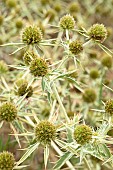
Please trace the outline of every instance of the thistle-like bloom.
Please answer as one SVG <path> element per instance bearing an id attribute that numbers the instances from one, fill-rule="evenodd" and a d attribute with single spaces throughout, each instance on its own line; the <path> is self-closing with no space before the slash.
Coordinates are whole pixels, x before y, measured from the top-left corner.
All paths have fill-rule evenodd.
<path id="1" fill-rule="evenodd" d="M 4 151 L 0 153 L 0 170 L 12 170 L 14 168 L 15 164 L 15 159 L 12 153 L 5 151 Z"/>
<path id="2" fill-rule="evenodd" d="M 102 59 L 101 64 L 102 62 L 102 65 L 108 68 L 111 68 L 112 67 L 112 63 L 113 61 L 112 57 L 108 56 L 104 56 Z"/>
<path id="3" fill-rule="evenodd" d="M 37 55 L 32 51 L 26 51 L 24 55 L 23 59 L 26 65 L 29 65 L 34 58 L 37 58 Z"/>
<path id="4" fill-rule="evenodd" d="M 38 140 L 41 144 L 45 145 L 49 145 L 51 141 L 55 139 L 56 135 L 56 129 L 55 125 L 54 125 L 48 121 L 47 120 L 43 120 L 45 121 L 42 121 L 38 124 L 37 125 L 35 128 L 35 137 L 37 142 Z"/>
<path id="5" fill-rule="evenodd" d="M 70 30 L 74 29 L 75 25 L 75 21 L 73 17 L 71 15 L 67 14 L 68 15 L 63 16 L 60 20 L 59 24 L 61 29 L 65 30 L 68 29 L 66 30 Z"/>
<path id="6" fill-rule="evenodd" d="M 82 96 L 84 101 L 88 103 L 91 103 L 95 101 L 96 99 L 96 94 L 94 90 L 92 89 L 86 89 L 83 94 L 83 96 Z"/>
<path id="7" fill-rule="evenodd" d="M 105 103 L 105 112 L 111 114 L 109 115 L 113 115 L 113 100 L 111 99 L 109 100 Z"/>
<path id="8" fill-rule="evenodd" d="M 29 26 L 25 28 L 22 34 L 22 41 L 28 45 L 33 45 L 39 43 L 42 39 L 42 33 L 39 27 L 35 26 Z"/>
<path id="9" fill-rule="evenodd" d="M 17 83 L 15 83 L 17 87 L 17 89 L 16 93 L 18 96 L 22 96 L 26 94 L 27 92 L 26 98 L 27 98 L 31 97 L 33 93 L 33 89 L 32 86 L 29 86 L 28 88 L 28 82 L 26 80 L 22 79 L 19 80 L 15 82 Z"/>
<path id="10" fill-rule="evenodd" d="M 17 117 L 17 111 L 16 107 L 13 103 L 9 102 L 7 102 L 3 103 L 0 107 L 0 120 L 4 120 L 5 121 L 10 122 L 14 121 Z"/>
<path id="11" fill-rule="evenodd" d="M 85 144 L 89 142 L 90 140 L 91 142 L 92 136 L 92 130 L 89 126 L 81 124 L 82 125 L 79 125 L 75 128 L 74 133 L 74 138 L 78 144 L 84 145 Z"/>
<path id="12" fill-rule="evenodd" d="M 81 41 L 77 40 L 76 41 L 72 41 L 69 45 L 69 50 L 70 50 L 72 54 L 77 55 L 83 51 L 83 47 Z"/>
<path id="13" fill-rule="evenodd" d="M 107 31 L 106 27 L 102 24 L 94 24 L 94 25 L 90 27 L 88 31 L 88 35 L 89 35 L 91 39 L 96 40 L 101 43 L 104 42 L 107 37 Z"/>
<path id="14" fill-rule="evenodd" d="M 97 69 L 94 68 L 90 70 L 90 77 L 93 79 L 97 79 L 99 77 L 99 73 Z"/>
<path id="15" fill-rule="evenodd" d="M 42 77 L 46 75 L 48 72 L 48 66 L 45 60 L 39 57 L 35 58 L 35 59 L 31 61 L 30 66 L 30 71 L 34 76 L 38 76 Z"/>

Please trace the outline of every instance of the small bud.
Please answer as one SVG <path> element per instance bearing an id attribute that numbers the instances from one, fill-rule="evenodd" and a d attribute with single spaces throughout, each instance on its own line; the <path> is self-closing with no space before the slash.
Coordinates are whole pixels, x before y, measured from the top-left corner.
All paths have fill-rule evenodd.
<path id="1" fill-rule="evenodd" d="M 32 51 L 26 51 L 24 55 L 23 59 L 26 65 L 30 65 L 31 61 L 36 58 L 37 58 L 37 55 Z"/>
<path id="2" fill-rule="evenodd" d="M 60 20 L 59 24 L 61 29 L 66 30 L 64 29 L 70 30 L 74 29 L 75 25 L 75 21 L 73 17 L 71 15 L 67 14 L 68 15 L 63 16 Z"/>
<path id="3" fill-rule="evenodd" d="M 111 68 L 112 66 L 112 61 L 113 63 L 112 58 L 113 57 L 108 56 L 104 56 L 101 61 L 102 65 L 108 68 Z"/>
<path id="4" fill-rule="evenodd" d="M 105 103 L 105 112 L 111 114 L 109 115 L 113 115 L 113 100 L 111 99 L 109 100 Z"/>
<path id="5" fill-rule="evenodd" d="M 15 86 L 16 84 L 16 93 L 18 96 L 22 96 L 26 94 L 27 92 L 26 98 L 27 98 L 31 97 L 33 93 L 33 89 L 32 86 L 29 86 L 28 88 L 28 82 L 25 80 L 23 79 L 19 79 L 21 80 L 16 81 Z"/>
<path id="6" fill-rule="evenodd" d="M 29 26 L 27 27 L 26 27 L 22 34 L 22 41 L 28 45 L 33 45 L 39 43 L 42 39 L 42 33 L 39 27 L 33 26 Z"/>
<path id="7" fill-rule="evenodd" d="M 91 69 L 90 73 L 90 77 L 93 79 L 97 79 L 99 77 L 99 73 L 97 69 L 93 68 L 94 69 Z"/>
<path id="8" fill-rule="evenodd" d="M 83 96 L 82 96 L 84 101 L 88 103 L 91 103 L 95 101 L 96 99 L 96 94 L 94 90 L 92 89 L 86 89 L 83 94 Z"/>
<path id="9" fill-rule="evenodd" d="M 54 10 L 58 13 L 61 11 L 62 7 L 60 3 L 55 3 L 54 8 Z"/>
<path id="10" fill-rule="evenodd" d="M 8 67 L 6 63 L 2 60 L 0 62 L 0 74 L 2 74 L 7 73 L 8 69 Z"/>
<path id="11" fill-rule="evenodd" d="M 74 41 L 72 41 L 69 45 L 69 50 L 70 50 L 72 54 L 77 55 L 83 51 L 83 47 L 81 42 L 78 40 Z"/>
<path id="12" fill-rule="evenodd" d="M 17 4 L 16 0 L 7 0 L 6 3 L 9 8 L 15 8 Z"/>
<path id="13" fill-rule="evenodd" d="M 55 139 L 56 135 L 56 129 L 55 125 L 54 125 L 48 121 L 47 120 L 43 120 L 45 121 L 42 121 L 38 124 L 37 125 L 35 128 L 35 137 L 37 142 L 38 140 L 41 144 L 45 145 L 49 145 L 51 142 L 51 141 Z"/>
<path id="14" fill-rule="evenodd" d="M 94 24 L 94 25 L 90 27 L 88 31 L 88 35 L 89 35 L 91 39 L 95 40 L 101 43 L 103 43 L 107 37 L 107 31 L 106 27 L 102 24 Z"/>
<path id="15" fill-rule="evenodd" d="M 12 170 L 14 168 L 15 164 L 15 159 L 12 153 L 5 151 L 4 151 L 0 153 L 0 170 Z"/>
<path id="16" fill-rule="evenodd" d="M 3 103 L 0 107 L 0 120 L 4 120 L 5 121 L 10 122 L 16 119 L 17 117 L 17 110 L 15 106 L 15 105 L 10 102 L 7 102 Z"/>
<path id="17" fill-rule="evenodd" d="M 35 59 L 31 61 L 30 66 L 30 71 L 34 76 L 38 76 L 42 77 L 46 75 L 48 72 L 48 68 L 47 64 L 45 60 L 39 57 L 35 58 Z"/>
<path id="18" fill-rule="evenodd" d="M 82 125 L 78 125 L 75 129 L 74 132 L 74 138 L 78 144 L 84 145 L 85 144 L 90 142 L 92 138 L 92 130 L 89 126 L 81 124 Z"/>
<path id="19" fill-rule="evenodd" d="M 22 19 L 17 19 L 15 24 L 17 29 L 21 29 L 23 26 L 23 24 Z"/>

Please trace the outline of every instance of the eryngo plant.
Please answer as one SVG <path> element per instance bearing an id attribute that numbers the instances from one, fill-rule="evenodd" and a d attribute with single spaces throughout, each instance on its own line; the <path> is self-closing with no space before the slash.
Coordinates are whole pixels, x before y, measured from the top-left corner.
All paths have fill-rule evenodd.
<path id="1" fill-rule="evenodd" d="M 8 102 L 3 103 L 0 108 L 0 120 L 3 127 L 3 121 L 9 122 L 14 132 L 15 138 L 20 146 L 20 136 L 24 136 L 25 143 L 27 143 L 27 149 L 23 155 L 19 160 L 15 168 L 22 168 L 24 167 L 19 165 L 25 162 L 24 161 L 30 157 L 32 153 L 36 153 L 35 152 L 41 144 L 44 150 L 44 159 L 45 169 L 46 169 L 51 149 L 50 151 L 51 146 L 60 157 L 52 169 L 56 170 L 61 169 L 65 162 L 69 169 L 73 170 L 83 165 L 85 168 L 90 170 L 92 166 L 92 161 L 89 161 L 89 156 L 95 157 L 104 163 L 109 162 L 111 163 L 112 155 L 110 150 L 107 144 L 112 144 L 111 140 L 112 138 L 107 135 L 108 131 L 112 128 L 111 118 L 112 114 L 112 99 L 107 101 L 106 103 L 102 102 L 104 106 L 98 105 L 102 98 L 103 77 L 101 77 L 101 82 L 99 82 L 100 79 L 97 80 L 101 87 L 98 87 L 99 95 L 96 89 L 94 89 L 95 85 L 94 83 L 88 87 L 89 85 L 78 78 L 83 69 L 85 73 L 84 77 L 87 82 L 87 70 L 84 69 L 84 53 L 86 53 L 88 47 L 91 48 L 95 44 L 102 48 L 110 56 L 112 52 L 107 47 L 102 44 L 107 37 L 107 32 L 106 27 L 102 24 L 94 24 L 87 30 L 84 28 L 78 29 L 74 17 L 69 14 L 60 17 L 58 25 L 51 25 L 55 28 L 55 32 L 58 32 L 58 36 L 53 39 L 44 39 L 40 28 L 36 25 L 26 26 L 23 30 L 21 36 L 22 43 L 11 43 L 5 45 L 21 45 L 13 54 L 20 51 L 21 49 L 25 49 L 24 55 L 22 55 L 23 63 L 20 65 L 13 65 L 12 67 L 19 70 L 20 74 L 17 74 L 13 89 L 14 93 L 12 91 L 12 87 L 7 90 L 7 80 L 6 82 L 2 76 L 1 80 L 4 86 L 1 88 L 5 89 L 6 97 L 10 92 L 10 100 L 14 102 L 16 106 Z M 96 112 L 102 112 L 97 122 L 100 122 L 94 126 L 89 124 L 87 120 L 89 108 Z M 42 108 L 49 104 L 50 109 L 49 111 L 49 115 L 46 119 L 42 114 Z M 50 49 L 54 58 L 58 51 L 58 61 L 54 60 L 50 61 L 48 55 Z M 91 70 L 90 75 L 91 79 L 96 79 L 98 77 L 97 70 Z M 79 159 L 80 165 L 71 163 L 73 158 Z M 73 117 L 69 119 L 68 111 L 74 112 Z M 71 62 L 74 66 L 71 72 L 68 68 Z M 76 90 L 77 96 L 69 91 Z M 74 103 L 78 102 L 79 111 L 75 104 Z M 110 114 L 106 119 L 105 112 Z M 57 134 L 64 133 L 64 137 Z M 46 16 L 48 20 L 50 20 L 50 16 Z M 14 123 L 19 125 L 15 128 Z M 105 109 L 100 110 L 100 106 Z M 53 47 L 48 49 L 46 46 Z M 37 92 L 33 91 L 36 87 Z M 79 76 L 75 76 L 77 72 Z M 104 62 L 101 64 L 105 66 Z M 43 101 L 46 103 L 39 103 Z M 81 105 L 83 101 L 84 106 Z M 26 127 L 30 127 L 27 130 Z M 16 128 L 18 132 L 15 131 Z M 102 70 L 104 75 L 104 71 Z"/>

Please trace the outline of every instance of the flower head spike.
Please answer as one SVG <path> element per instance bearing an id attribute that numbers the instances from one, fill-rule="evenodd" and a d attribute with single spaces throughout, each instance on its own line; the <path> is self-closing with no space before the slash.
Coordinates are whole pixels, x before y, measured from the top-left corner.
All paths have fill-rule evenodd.
<path id="1" fill-rule="evenodd" d="M 12 153 L 5 151 L 4 151 L 0 153 L 0 170 L 12 170 L 14 168 L 15 164 L 15 159 Z"/>
<path id="2" fill-rule="evenodd" d="M 69 50 L 70 50 L 72 54 L 76 55 L 83 51 L 83 47 L 81 42 L 78 40 L 74 41 L 72 41 L 69 45 Z"/>
<path id="3" fill-rule="evenodd" d="M 71 15 L 67 14 L 68 15 L 63 16 L 60 20 L 59 24 L 61 29 L 65 30 L 68 29 L 66 30 L 70 30 L 74 29 L 75 25 L 75 21 L 73 17 Z"/>
<path id="4" fill-rule="evenodd" d="M 85 144 L 89 142 L 90 140 L 91 142 L 92 136 L 92 130 L 89 126 L 81 124 L 82 125 L 79 125 L 75 128 L 74 133 L 74 138 L 78 144 L 84 145 Z"/>
<path id="5" fill-rule="evenodd" d="M 94 24 L 94 25 L 90 27 L 88 31 L 88 35 L 89 35 L 91 39 L 98 41 L 101 43 L 103 43 L 107 37 L 107 31 L 106 27 L 102 24 Z"/>
<path id="6" fill-rule="evenodd" d="M 14 104 L 10 102 L 7 102 L 3 103 L 0 107 L 0 120 L 3 120 L 9 122 L 14 121 L 17 117 L 17 110 Z"/>
<path id="7" fill-rule="evenodd" d="M 37 55 L 32 51 L 26 51 L 24 55 L 23 59 L 26 65 L 30 65 L 31 61 L 35 58 L 37 58 Z"/>
<path id="8" fill-rule="evenodd" d="M 113 115 L 113 100 L 112 99 L 108 100 L 105 104 L 105 109 L 106 113 L 110 113 L 108 114 Z"/>
<path id="9" fill-rule="evenodd" d="M 43 144 L 46 145 L 50 144 L 51 140 L 54 140 L 56 136 L 56 129 L 55 125 L 54 125 L 48 121 L 47 120 L 43 120 L 45 121 L 42 121 L 38 124 L 37 125 L 35 128 L 35 135 L 36 141 L 38 141 Z"/>
<path id="10" fill-rule="evenodd" d="M 30 66 L 30 71 L 34 76 L 38 76 L 42 77 L 46 75 L 48 72 L 48 68 L 47 64 L 45 60 L 39 57 L 35 58 L 35 59 L 31 61 Z"/>
<path id="11" fill-rule="evenodd" d="M 42 33 L 39 27 L 35 26 L 29 26 L 25 28 L 22 34 L 22 41 L 28 45 L 33 45 L 39 43 L 42 39 Z"/>

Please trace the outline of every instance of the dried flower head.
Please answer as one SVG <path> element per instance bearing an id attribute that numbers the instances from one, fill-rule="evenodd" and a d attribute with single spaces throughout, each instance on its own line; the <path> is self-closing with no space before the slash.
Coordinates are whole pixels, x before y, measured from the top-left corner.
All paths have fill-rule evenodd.
<path id="1" fill-rule="evenodd" d="M 89 35 L 91 39 L 96 40 L 101 43 L 104 42 L 107 37 L 107 31 L 106 27 L 102 24 L 94 24 L 94 25 L 90 27 L 88 31 L 88 35 Z"/>
<path id="2" fill-rule="evenodd" d="M 113 115 L 113 100 L 111 99 L 109 100 L 105 103 L 105 112 L 111 114 L 109 115 Z"/>
<path id="3" fill-rule="evenodd" d="M 26 97 L 27 98 L 31 97 L 33 93 L 33 89 L 32 86 L 28 86 L 28 82 L 24 79 L 19 79 L 21 80 L 17 80 L 15 84 L 16 84 L 17 90 L 16 88 L 16 93 L 18 96 L 22 96 L 26 94 L 27 94 Z"/>
<path id="4" fill-rule="evenodd" d="M 99 77 L 99 73 L 97 69 L 95 68 L 94 68 L 90 70 L 90 77 L 93 79 L 95 79 Z"/>
<path id="5" fill-rule="evenodd" d="M 35 26 L 29 26 L 25 28 L 22 34 L 22 41 L 28 45 L 31 45 L 39 43 L 42 39 L 42 33 L 39 27 Z"/>
<path id="6" fill-rule="evenodd" d="M 72 41 L 69 45 L 69 50 L 70 50 L 72 54 L 77 55 L 83 51 L 83 47 L 81 41 L 77 40 L 76 41 Z"/>
<path id="7" fill-rule="evenodd" d="M 48 66 L 45 60 L 39 57 L 35 58 L 35 59 L 31 61 L 30 66 L 30 71 L 34 76 L 38 76 L 42 77 L 46 75 L 48 72 Z"/>
<path id="8" fill-rule="evenodd" d="M 89 89 L 89 88 L 85 90 L 82 97 L 83 97 L 83 100 L 88 103 L 91 103 L 95 101 L 96 99 L 96 94 L 94 90 L 93 89 Z"/>
<path id="9" fill-rule="evenodd" d="M 69 7 L 69 11 L 71 14 L 76 13 L 78 13 L 80 11 L 80 7 L 78 3 L 77 2 L 73 2 L 71 3 L 70 3 Z"/>
<path id="10" fill-rule="evenodd" d="M 101 61 L 102 65 L 108 68 L 111 68 L 112 66 L 112 61 L 113 63 L 112 57 L 108 56 L 104 56 Z"/>
<path id="11" fill-rule="evenodd" d="M 16 107 L 13 103 L 9 102 L 7 102 L 3 103 L 0 107 L 0 120 L 4 120 L 5 121 L 10 122 L 16 119 L 17 117 L 17 111 Z"/>
<path id="12" fill-rule="evenodd" d="M 84 145 L 85 144 L 89 142 L 90 140 L 91 142 L 92 136 L 92 130 L 89 126 L 81 124 L 81 125 L 76 126 L 75 130 L 74 131 L 74 138 L 78 144 Z"/>
<path id="13" fill-rule="evenodd" d="M 5 151 L 4 151 L 0 153 L 0 170 L 12 170 L 14 168 L 15 164 L 15 159 L 12 153 Z"/>
<path id="14" fill-rule="evenodd" d="M 72 16 L 68 14 L 64 16 L 60 19 L 60 20 L 59 24 L 61 29 L 66 30 L 64 29 L 70 30 L 74 29 L 75 25 L 75 21 L 73 17 L 74 16 Z"/>
<path id="15" fill-rule="evenodd" d="M 48 121 L 46 120 L 42 121 L 35 127 L 35 137 L 37 142 L 38 140 L 41 144 L 45 145 L 49 145 L 51 141 L 55 139 L 56 135 L 56 129 L 55 125 L 54 125 Z"/>

